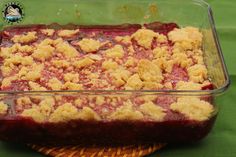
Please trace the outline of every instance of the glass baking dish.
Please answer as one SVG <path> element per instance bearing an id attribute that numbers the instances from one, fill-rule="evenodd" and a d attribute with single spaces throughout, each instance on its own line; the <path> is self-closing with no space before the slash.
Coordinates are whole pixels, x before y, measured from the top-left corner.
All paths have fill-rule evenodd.
<path id="1" fill-rule="evenodd" d="M 160 22 L 167 23 L 172 22 L 177 23 L 180 27 L 189 26 L 193 26 L 199 28 L 203 35 L 203 55 L 206 66 L 208 70 L 208 76 L 215 88 L 211 90 L 117 90 L 76 90 L 28 91 L 0 91 L 1 100 L 8 104 L 8 114 L 0 117 L 0 139 L 27 143 L 70 144 L 76 144 L 80 143 L 85 144 L 104 144 L 111 143 L 116 144 L 162 142 L 193 142 L 204 138 L 210 131 L 215 121 L 218 112 L 218 108 L 215 101 L 216 97 L 225 91 L 228 87 L 230 83 L 228 73 L 226 68 L 215 28 L 211 9 L 209 5 L 203 1 L 199 0 L 137 0 L 128 1 L 124 0 L 98 0 L 94 1 L 90 0 L 58 0 L 55 4 L 54 0 L 41 1 L 23 0 L 18 3 L 11 3 L 7 0 L 2 0 L 0 5 L 3 10 L 10 4 L 18 5 L 21 10 L 22 18 L 17 22 L 12 22 L 5 18 L 0 18 L 0 30 L 13 26 L 22 26 L 43 24 L 48 25 L 55 23 L 62 25 L 68 25 L 68 24 L 88 26 L 115 26 L 125 24 L 142 24 L 156 22 Z M 106 99 L 120 99 L 131 100 L 135 98 L 150 98 L 154 96 L 160 98 L 160 103 L 172 99 L 182 98 L 186 99 L 199 98 L 208 102 L 214 106 L 214 110 L 208 120 L 199 122 L 180 119 L 172 119 L 161 121 L 125 120 L 111 120 L 107 119 L 97 120 L 82 120 L 76 119 L 65 122 L 49 122 L 39 123 L 30 118 L 25 118 L 18 115 L 15 110 L 14 103 L 18 99 L 22 97 L 29 97 L 43 99 L 48 98 L 52 98 L 59 101 L 61 97 L 69 97 L 73 99 L 79 98 L 83 99 L 95 99 L 102 96 Z"/>

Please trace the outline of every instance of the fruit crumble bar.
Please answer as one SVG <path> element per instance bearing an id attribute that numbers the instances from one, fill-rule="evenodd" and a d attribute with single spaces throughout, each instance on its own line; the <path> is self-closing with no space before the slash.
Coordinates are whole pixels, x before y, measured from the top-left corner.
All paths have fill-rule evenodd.
<path id="1" fill-rule="evenodd" d="M 208 98 L 180 96 L 171 96 L 155 95 L 155 90 L 197 90 L 212 89 L 212 85 L 208 78 L 206 65 L 204 63 L 202 47 L 202 40 L 203 36 L 198 28 L 190 27 L 179 28 L 176 24 L 172 23 L 167 24 L 153 23 L 152 24 L 136 25 L 92 27 L 76 26 L 72 29 L 68 29 L 63 27 L 56 28 L 42 25 L 36 26 L 8 28 L 1 32 L 1 46 L 0 57 L 1 65 L 0 69 L 1 73 L 1 91 L 43 91 L 64 91 L 64 95 L 57 94 L 44 96 L 36 95 L 32 95 L 16 96 L 13 101 L 8 98 L 2 97 L 0 103 L 0 113 L 2 117 L 7 117 L 13 113 L 19 118 L 31 121 L 36 124 L 40 124 L 44 123 L 46 125 L 58 123 L 64 123 L 78 120 L 99 122 L 128 121 L 159 122 L 157 123 L 172 121 L 185 122 L 191 124 L 209 123 L 211 117 L 215 109 Z M 100 90 L 104 92 L 109 91 L 121 92 L 124 91 L 151 91 L 154 93 L 148 94 L 129 94 L 111 95 L 107 94 L 101 95 L 71 94 L 65 91 L 77 91 L 91 91 Z"/>

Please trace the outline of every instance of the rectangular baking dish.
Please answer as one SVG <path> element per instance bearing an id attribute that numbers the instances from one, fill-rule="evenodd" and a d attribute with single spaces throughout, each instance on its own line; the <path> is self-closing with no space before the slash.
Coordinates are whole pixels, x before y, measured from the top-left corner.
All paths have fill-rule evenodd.
<path id="1" fill-rule="evenodd" d="M 193 26 L 199 28 L 203 35 L 203 55 L 206 66 L 208 70 L 208 76 L 215 88 L 211 90 L 118 90 L 103 90 L 43 91 L 0 91 L 1 100 L 8 104 L 8 114 L 0 117 L 0 139 L 27 143 L 70 144 L 76 144 L 80 143 L 87 144 L 97 143 L 101 144 L 114 143 L 120 143 L 124 144 L 131 143 L 170 142 L 193 142 L 204 138 L 210 131 L 215 121 L 218 111 L 216 97 L 225 91 L 228 87 L 230 83 L 229 78 L 216 32 L 211 9 L 209 5 L 203 1 L 199 0 L 135 0 L 128 1 L 124 0 L 115 0 L 111 1 L 107 0 L 78 0 L 60 0 L 56 1 L 52 0 L 42 1 L 23 0 L 16 3 L 22 10 L 22 19 L 18 22 L 10 22 L 2 17 L 0 20 L 0 29 L 3 30 L 8 27 L 41 24 L 49 25 L 55 23 L 62 25 L 72 24 L 76 25 L 91 26 L 133 24 L 142 24 L 156 22 L 160 22 L 167 23 L 172 22 L 177 23 L 180 27 L 189 26 Z M 214 112 L 212 112 L 210 118 L 202 122 L 198 122 L 183 120 L 166 120 L 161 122 L 155 121 L 145 121 L 139 120 L 135 121 L 125 120 L 109 120 L 105 119 L 97 121 L 95 120 L 72 120 L 65 122 L 52 123 L 48 122 L 44 123 L 39 123 L 29 118 L 23 118 L 17 114 L 14 107 L 14 103 L 19 97 L 30 97 L 59 99 L 61 97 L 86 98 L 96 98 L 101 96 L 108 100 L 113 98 L 130 100 L 134 97 L 150 97 L 155 96 L 163 100 L 182 98 L 189 98 L 196 97 L 206 100 L 214 106 Z M 11 1 L 5 0 L 0 1 L 0 8 L 4 9 Z"/>

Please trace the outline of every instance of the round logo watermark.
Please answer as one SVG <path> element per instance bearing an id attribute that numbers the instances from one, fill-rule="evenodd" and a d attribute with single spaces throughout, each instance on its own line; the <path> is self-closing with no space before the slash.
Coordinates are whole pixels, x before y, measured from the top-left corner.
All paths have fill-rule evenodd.
<path id="1" fill-rule="evenodd" d="M 9 23 L 16 23 L 20 22 L 23 18 L 24 16 L 23 7 L 17 2 L 11 2 L 5 5 L 3 10 L 2 12 L 4 20 L 8 22 Z"/>

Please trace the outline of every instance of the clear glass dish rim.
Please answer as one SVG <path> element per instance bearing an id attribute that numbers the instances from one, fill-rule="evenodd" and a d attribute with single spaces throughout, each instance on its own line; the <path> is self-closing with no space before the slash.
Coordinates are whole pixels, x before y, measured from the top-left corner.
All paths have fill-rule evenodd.
<path id="1" fill-rule="evenodd" d="M 192 1 L 187 1 L 206 8 L 207 10 L 208 15 L 208 19 L 210 23 L 211 30 L 213 34 L 218 54 L 219 54 L 221 63 L 223 68 L 225 80 L 225 84 L 222 86 L 218 88 L 211 90 L 56 90 L 36 91 L 0 91 L 0 95 L 13 94 L 39 94 L 37 93 L 44 94 L 55 94 L 72 93 L 70 94 L 94 93 L 98 94 L 99 93 L 107 93 L 114 94 L 118 93 L 121 94 L 121 93 L 126 94 L 133 93 L 139 94 L 141 93 L 146 94 L 150 94 L 171 95 L 214 95 L 222 93 L 226 90 L 227 90 L 230 85 L 230 80 L 228 71 L 225 62 L 219 40 L 216 30 L 213 14 L 211 7 L 208 3 L 203 0 L 190 0 Z M 180 4 L 179 0 L 178 1 Z M 166 1 L 169 2 L 171 1 Z"/>

